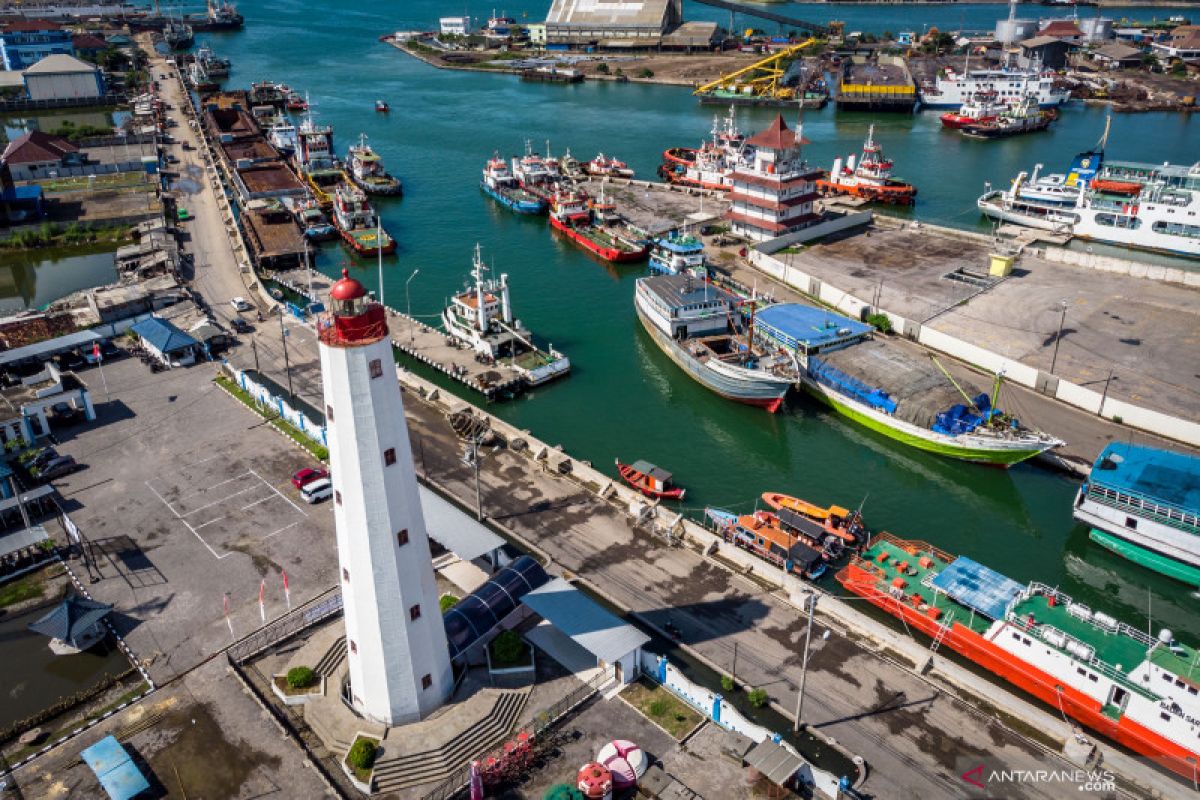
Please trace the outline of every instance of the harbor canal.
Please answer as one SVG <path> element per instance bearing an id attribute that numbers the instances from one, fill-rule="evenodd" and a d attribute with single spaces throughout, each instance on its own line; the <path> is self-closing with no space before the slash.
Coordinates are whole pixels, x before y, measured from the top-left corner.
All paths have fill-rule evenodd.
<path id="1" fill-rule="evenodd" d="M 1170 627 L 1185 640 L 1200 640 L 1196 598 L 1185 587 L 1142 570 L 1098 548 L 1070 518 L 1077 482 L 1028 463 L 1005 472 L 951 461 L 903 448 L 799 398 L 776 415 L 726 402 L 691 381 L 655 346 L 637 323 L 632 302 L 634 282 L 645 266 L 603 266 L 549 231 L 544 218 L 516 216 L 485 197 L 477 188 L 481 167 L 495 150 L 506 157 L 523 151 L 524 142 L 587 159 L 602 151 L 627 161 L 643 179 L 652 177 L 665 147 L 696 145 L 707 135 L 715 108 L 699 106 L 686 88 L 602 82 L 567 86 L 522 83 L 512 76 L 435 70 L 376 40 L 396 29 L 431 27 L 443 9 L 431 0 L 415 0 L 394 16 L 358 0 L 344 4 L 339 26 L 313 25 L 314 5 L 247 0 L 238 6 L 248 21 L 243 31 L 198 36 L 234 64 L 230 87 L 275 79 L 309 95 L 319 121 L 333 125 L 339 155 L 363 133 L 405 185 L 404 199 L 379 199 L 385 226 L 399 241 L 398 253 L 383 262 L 388 305 L 403 309 L 407 281 L 414 316 L 429 325 L 470 273 L 472 246 L 478 241 L 494 274 L 509 273 L 516 314 L 535 332 L 571 358 L 572 375 L 489 410 L 614 476 L 613 460 L 647 459 L 674 472 L 688 491 L 685 510 L 698 518 L 707 504 L 748 512 L 763 491 L 781 491 L 824 504 L 862 505 L 868 525 L 967 555 L 1021 581 L 1040 579 L 1099 609 L 1144 627 L 1151 604 L 1154 627 Z M 805 115 L 808 159 L 822 167 L 860 147 L 870 122 L 901 175 L 921 190 L 913 215 L 924 221 L 985 231 L 974 203 L 986 180 L 998 186 L 1037 163 L 1061 170 L 1076 151 L 1092 146 L 1103 129 L 1104 111 L 1072 104 L 1049 133 L 996 142 L 970 141 L 942 130 L 933 111 L 910 117 L 836 113 L 832 107 Z M 1115 159 L 1189 164 L 1197 160 L 1198 121 L 1183 114 L 1117 115 L 1108 147 Z M 932 13 L 958 28 L 960 16 L 1004 17 L 1005 6 L 861 9 L 789 5 L 784 12 L 815 21 L 877 15 L 879 30 L 919 29 Z M 341 248 L 325 246 L 316 266 L 334 276 L 348 259 Z M 744 130 L 761 129 L 774 111 L 746 109 L 739 114 Z M 479 396 L 416 363 L 410 365 L 473 403 Z M 363 260 L 354 272 L 369 288 L 377 286 L 375 261 Z M 523 3 L 510 14 L 544 15 L 547 3 Z M 1168 11 L 1146 8 L 1106 13 L 1168 16 Z M 391 103 L 390 115 L 373 112 L 378 98 Z M 485 16 L 490 6 L 466 9 Z M 690 4 L 699 18 L 710 12 Z"/>

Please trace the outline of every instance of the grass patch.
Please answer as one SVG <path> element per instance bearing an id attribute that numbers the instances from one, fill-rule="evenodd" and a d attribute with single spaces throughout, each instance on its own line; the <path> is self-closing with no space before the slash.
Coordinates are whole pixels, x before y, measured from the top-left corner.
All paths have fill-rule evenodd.
<path id="1" fill-rule="evenodd" d="M 285 420 L 268 414 L 258 405 L 250 395 L 233 381 L 224 375 L 219 375 L 214 379 L 217 383 L 245 405 L 269 421 L 272 426 L 287 436 L 306 450 L 317 459 L 323 462 L 328 460 L 328 449 L 311 439 Z"/>
<path id="2" fill-rule="evenodd" d="M 273 676 L 273 681 L 276 687 L 286 696 L 303 696 L 315 693 L 320 687 L 319 678 L 315 680 L 312 684 L 296 687 L 290 684 L 286 675 Z"/>
<path id="3" fill-rule="evenodd" d="M 132 241 L 131 229 L 127 226 L 107 226 L 87 227 L 75 222 L 63 227 L 47 222 L 37 227 L 20 229 L 7 238 L 0 241 L 0 247 L 10 250 L 33 249 L 99 244 L 119 243 Z"/>
<path id="4" fill-rule="evenodd" d="M 662 686 L 650 682 L 643 678 L 621 691 L 621 696 L 645 716 L 665 729 L 674 739 L 679 740 L 703 721 L 701 715 Z"/>
<path id="5" fill-rule="evenodd" d="M 46 194 L 75 192 L 93 190 L 112 190 L 135 189 L 148 192 L 154 190 L 154 184 L 144 172 L 124 172 L 93 176 L 95 180 L 89 180 L 89 176 L 77 176 L 57 178 L 38 183 Z"/>
<path id="6" fill-rule="evenodd" d="M 376 753 L 380 740 L 368 737 L 359 736 L 353 744 L 345 757 L 344 762 L 358 780 L 365 784 L 370 784 Z"/>
<path id="7" fill-rule="evenodd" d="M 501 669 L 532 666 L 532 649 L 515 631 L 502 631 L 489 645 L 490 663 L 493 668 Z"/>
<path id="8" fill-rule="evenodd" d="M 456 605 L 461 599 L 452 593 L 442 594 L 439 600 L 440 611 L 444 614 Z"/>
<path id="9" fill-rule="evenodd" d="M 0 586 L 0 608 L 6 607 L 29 600 L 45 597 L 46 588 L 46 577 L 41 569 L 22 576 Z"/>

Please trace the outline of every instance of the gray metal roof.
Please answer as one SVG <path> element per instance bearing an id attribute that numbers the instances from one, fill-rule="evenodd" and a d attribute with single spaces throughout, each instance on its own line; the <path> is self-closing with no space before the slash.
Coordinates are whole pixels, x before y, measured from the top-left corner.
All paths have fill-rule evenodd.
<path id="1" fill-rule="evenodd" d="M 51 538 L 46 529 L 41 525 L 34 525 L 29 528 L 21 528 L 0 536 L 0 557 L 13 553 L 32 546 Z"/>
<path id="2" fill-rule="evenodd" d="M 769 740 L 765 740 L 753 747 L 745 754 L 744 759 L 746 764 L 756 769 L 774 783 L 782 787 L 805 764 L 803 760 L 785 748 Z"/>
<path id="3" fill-rule="evenodd" d="M 0 353 L 0 366 L 28 359 L 49 356 L 85 345 L 89 345 L 104 338 L 92 330 L 84 330 L 25 346 L 11 349 Z"/>
<path id="4" fill-rule="evenodd" d="M 644 27 L 662 27 L 669 14 L 671 0 L 553 0 L 546 22 L 550 23 L 601 26 Z"/>
<path id="5" fill-rule="evenodd" d="M 613 663 L 650 641 L 650 637 L 631 625 L 623 621 L 561 578 L 556 578 L 525 596 L 522 602 L 600 660 Z"/>
<path id="6" fill-rule="evenodd" d="M 433 491 L 423 486 L 419 486 L 419 496 L 429 536 L 464 561 L 470 561 L 505 545 L 504 539 Z"/>
<path id="7" fill-rule="evenodd" d="M 30 630 L 73 644 L 75 639 L 88 631 L 111 612 L 113 606 L 76 595 L 70 595 L 53 610 L 29 625 Z"/>
<path id="8" fill-rule="evenodd" d="M 657 296 L 668 308 L 677 309 L 692 306 L 707 308 L 715 308 L 725 305 L 732 305 L 736 300 L 731 294 L 707 282 L 688 275 L 661 275 L 639 278 L 638 280 Z"/>

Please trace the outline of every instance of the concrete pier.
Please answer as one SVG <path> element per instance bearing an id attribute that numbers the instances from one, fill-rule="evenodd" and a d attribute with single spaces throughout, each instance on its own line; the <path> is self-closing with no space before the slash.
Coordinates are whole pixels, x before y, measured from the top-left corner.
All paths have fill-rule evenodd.
<path id="1" fill-rule="evenodd" d="M 579 184 L 592 197 L 599 197 L 602 185 L 606 199 L 616 205 L 619 212 L 634 226 L 654 236 L 688 225 L 701 225 L 719 222 L 723 213 L 730 207 L 723 193 L 639 180 L 610 179 L 604 180 L 591 178 Z"/>

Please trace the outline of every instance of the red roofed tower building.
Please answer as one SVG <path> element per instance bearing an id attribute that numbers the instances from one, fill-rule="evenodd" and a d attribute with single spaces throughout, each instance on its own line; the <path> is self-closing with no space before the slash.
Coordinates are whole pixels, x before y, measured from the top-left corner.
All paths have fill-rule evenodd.
<path id="1" fill-rule="evenodd" d="M 797 231 L 820 220 L 820 215 L 814 212 L 813 203 L 818 197 L 814 183 L 820 172 L 809 166 L 801 157 L 802 146 L 807 143 L 799 129 L 794 132 L 788 128 L 780 114 L 769 127 L 747 140 L 747 145 L 754 148 L 751 163 L 739 165 L 731 175 L 732 187 L 729 196 L 732 207 L 723 215 L 730 221 L 732 232 L 755 241 L 765 241 Z"/>

